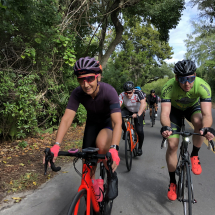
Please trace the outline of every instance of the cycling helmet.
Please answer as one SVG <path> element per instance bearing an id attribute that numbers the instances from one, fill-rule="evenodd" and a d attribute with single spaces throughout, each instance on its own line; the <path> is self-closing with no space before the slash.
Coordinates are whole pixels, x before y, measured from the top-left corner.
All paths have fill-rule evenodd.
<path id="1" fill-rule="evenodd" d="M 136 85 L 135 89 L 141 90 L 141 87 L 137 86 Z"/>
<path id="2" fill-rule="evenodd" d="M 150 93 L 155 93 L 155 90 L 151 90 Z"/>
<path id="3" fill-rule="evenodd" d="M 174 73 L 179 76 L 188 76 L 194 74 L 196 70 L 196 66 L 194 62 L 190 60 L 185 60 L 181 61 L 178 61 L 175 65 L 174 69 Z"/>
<path id="4" fill-rule="evenodd" d="M 124 85 L 123 87 L 125 91 L 130 91 L 134 89 L 134 83 L 130 81 L 127 81 Z"/>
<path id="5" fill-rule="evenodd" d="M 102 73 L 102 66 L 98 63 L 100 62 L 94 59 L 96 58 L 87 57 L 83 57 L 76 61 L 76 62 L 74 66 L 74 74 L 78 76 L 78 75 L 82 75 L 90 73 Z"/>

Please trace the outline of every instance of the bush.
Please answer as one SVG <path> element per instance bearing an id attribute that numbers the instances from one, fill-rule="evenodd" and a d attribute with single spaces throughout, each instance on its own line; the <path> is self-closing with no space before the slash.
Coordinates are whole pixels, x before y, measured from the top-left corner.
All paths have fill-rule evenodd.
<path id="1" fill-rule="evenodd" d="M 159 96 L 161 96 L 161 92 L 163 87 L 168 80 L 170 79 L 166 78 L 163 78 L 165 79 L 159 79 L 156 81 L 154 81 L 143 86 L 145 87 L 142 87 L 142 90 L 148 95 L 150 94 L 150 90 L 154 89 L 156 94 Z"/>

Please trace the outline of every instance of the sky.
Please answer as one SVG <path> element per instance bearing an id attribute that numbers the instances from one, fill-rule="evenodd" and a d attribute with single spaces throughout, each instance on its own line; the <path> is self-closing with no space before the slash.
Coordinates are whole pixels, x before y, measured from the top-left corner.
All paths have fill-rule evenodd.
<path id="1" fill-rule="evenodd" d="M 169 43 L 172 48 L 173 46 L 173 51 L 174 53 L 172 57 L 172 59 L 166 60 L 165 61 L 165 62 L 170 63 L 175 63 L 179 61 L 184 59 L 184 55 L 186 52 L 186 48 L 184 40 L 187 39 L 187 34 L 193 33 L 192 32 L 192 30 L 191 21 L 195 21 L 198 17 L 198 12 L 197 7 L 192 8 L 190 5 L 189 3 L 188 5 L 189 0 L 186 0 L 186 6 L 185 4 L 186 9 L 182 12 L 183 14 L 179 23 L 175 29 L 170 30 L 170 38 Z"/>

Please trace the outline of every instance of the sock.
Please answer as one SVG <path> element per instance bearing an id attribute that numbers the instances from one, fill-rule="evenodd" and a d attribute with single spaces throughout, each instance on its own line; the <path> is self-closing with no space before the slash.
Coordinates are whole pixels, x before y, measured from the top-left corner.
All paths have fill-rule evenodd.
<path id="1" fill-rule="evenodd" d="M 175 171 L 173 172 L 169 172 L 170 179 L 170 183 L 172 183 L 176 184 Z"/>
<path id="2" fill-rule="evenodd" d="M 200 148 L 193 145 L 193 150 L 191 154 L 191 157 L 196 156 L 198 156 L 198 151 L 199 153 Z"/>

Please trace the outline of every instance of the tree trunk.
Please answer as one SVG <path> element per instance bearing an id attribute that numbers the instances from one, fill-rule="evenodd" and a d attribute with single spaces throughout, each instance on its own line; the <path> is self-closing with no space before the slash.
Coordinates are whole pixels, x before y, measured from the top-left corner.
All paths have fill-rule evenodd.
<path id="1" fill-rule="evenodd" d="M 110 11 L 114 10 L 111 14 L 111 19 L 115 27 L 116 32 L 116 36 L 114 40 L 111 43 L 108 48 L 108 49 L 104 55 L 102 57 L 102 53 L 100 56 L 99 54 L 99 60 L 103 68 L 105 68 L 108 60 L 110 56 L 113 52 L 114 51 L 116 46 L 121 42 L 122 38 L 123 31 L 124 29 L 118 18 L 118 15 L 121 8 L 119 6 L 120 0 L 116 0 L 112 7 L 111 7 Z M 101 48 L 102 51 L 103 49 L 103 47 L 99 47 Z"/>

